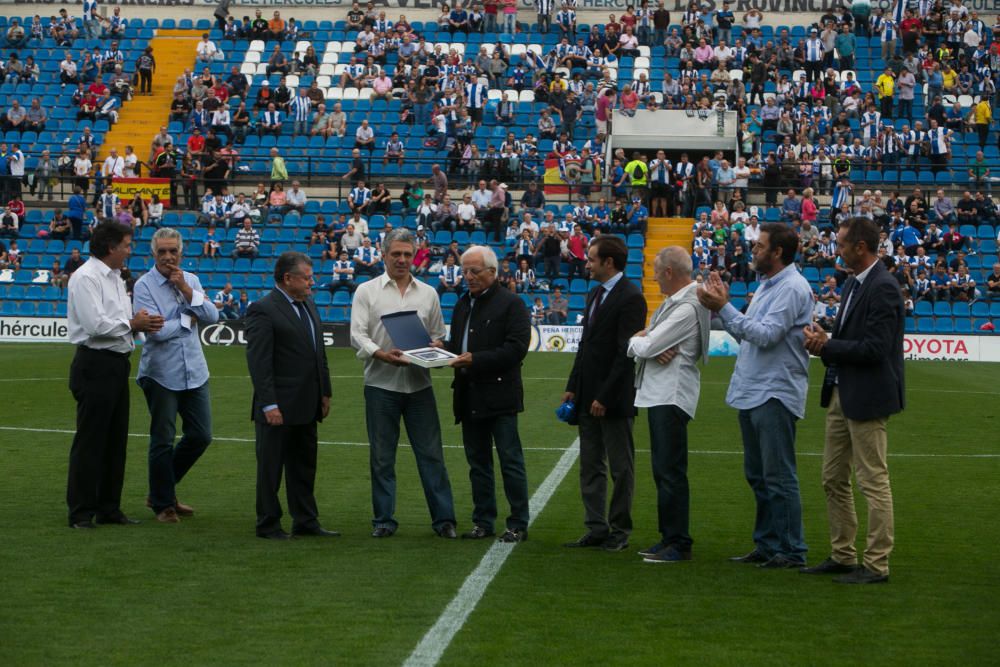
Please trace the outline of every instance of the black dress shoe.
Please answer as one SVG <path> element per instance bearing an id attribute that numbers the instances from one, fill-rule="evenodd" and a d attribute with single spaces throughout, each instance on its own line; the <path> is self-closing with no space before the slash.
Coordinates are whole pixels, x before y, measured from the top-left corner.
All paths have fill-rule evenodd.
<path id="1" fill-rule="evenodd" d="M 847 584 L 877 584 L 889 582 L 889 575 L 881 575 L 871 570 L 864 566 L 859 566 L 852 572 L 841 577 L 833 579 L 834 583 Z"/>
<path id="2" fill-rule="evenodd" d="M 102 525 L 136 525 L 141 523 L 141 520 L 132 519 L 123 514 L 111 517 L 102 517 L 96 519 L 96 523 Z"/>
<path id="3" fill-rule="evenodd" d="M 757 567 L 763 569 L 798 569 L 804 567 L 804 562 L 791 560 L 781 555 L 776 555 L 762 563 L 758 564 Z"/>
<path id="4" fill-rule="evenodd" d="M 72 529 L 83 529 L 85 530 L 94 529 L 97 527 L 92 521 L 88 520 L 87 521 L 83 521 L 72 523 L 68 526 Z"/>
<path id="5" fill-rule="evenodd" d="M 613 537 L 613 536 L 606 539 L 602 546 L 602 550 L 609 552 L 619 552 L 628 548 L 628 542 L 627 538 L 621 537 Z"/>
<path id="6" fill-rule="evenodd" d="M 800 569 L 800 573 L 805 574 L 818 575 L 841 574 L 848 574 L 853 572 L 859 567 L 855 564 L 842 564 L 829 557 L 821 563 L 811 567 L 804 567 Z"/>
<path id="7" fill-rule="evenodd" d="M 389 527 L 381 526 L 377 527 L 372 531 L 371 536 L 375 538 L 385 538 L 390 537 L 394 535 L 395 530 Z"/>
<path id="8" fill-rule="evenodd" d="M 295 537 L 340 537 L 342 533 L 335 531 L 328 530 L 317 526 L 316 528 L 308 529 L 293 529 L 292 535 Z"/>
<path id="9" fill-rule="evenodd" d="M 528 538 L 527 529 L 523 528 L 518 529 L 507 529 L 498 539 L 498 541 L 508 543 L 517 543 L 526 541 Z"/>
<path id="10" fill-rule="evenodd" d="M 729 557 L 730 562 L 736 562 L 752 564 L 761 564 L 767 562 L 769 559 L 757 549 L 755 549 L 750 552 L 741 556 Z"/>
<path id="11" fill-rule="evenodd" d="M 493 531 L 478 525 L 475 525 L 472 530 L 462 534 L 461 539 L 482 539 L 496 535 Z"/>
<path id="12" fill-rule="evenodd" d="M 599 537 L 589 532 L 575 541 L 564 543 L 563 546 L 569 548 L 576 548 L 599 547 L 605 544 L 607 537 Z"/>
<path id="13" fill-rule="evenodd" d="M 283 541 L 292 539 L 292 536 L 284 531 L 279 529 L 269 533 L 261 534 L 257 534 L 258 537 L 263 539 L 272 540 Z"/>
<path id="14" fill-rule="evenodd" d="M 454 524 L 450 523 L 445 523 L 440 529 L 436 531 L 438 536 L 447 539 L 457 539 L 457 533 Z"/>

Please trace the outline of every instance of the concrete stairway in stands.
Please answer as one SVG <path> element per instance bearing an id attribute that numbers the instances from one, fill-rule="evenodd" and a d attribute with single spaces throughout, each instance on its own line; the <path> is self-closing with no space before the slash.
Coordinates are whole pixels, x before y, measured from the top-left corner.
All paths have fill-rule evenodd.
<path id="1" fill-rule="evenodd" d="M 107 133 L 97 165 L 103 161 L 111 147 L 116 148 L 119 155 L 124 155 L 126 145 L 131 145 L 140 161 L 146 163 L 149 157 L 149 149 L 153 136 L 168 122 L 170 105 L 173 98 L 172 91 L 178 76 L 182 75 L 185 69 L 195 69 L 196 47 L 201 37 L 201 32 L 196 30 L 159 30 L 150 42 L 156 62 L 156 69 L 153 76 L 151 95 L 139 95 L 137 86 L 132 100 L 123 105 L 118 122 Z M 148 175 L 148 170 L 143 170 L 143 175 Z"/>
<path id="2" fill-rule="evenodd" d="M 650 317 L 663 300 L 659 287 L 654 278 L 653 264 L 657 253 L 663 248 L 670 245 L 677 245 L 690 250 L 693 240 L 692 230 L 694 223 L 694 218 L 649 218 L 644 253 L 644 266 L 643 289 Z"/>

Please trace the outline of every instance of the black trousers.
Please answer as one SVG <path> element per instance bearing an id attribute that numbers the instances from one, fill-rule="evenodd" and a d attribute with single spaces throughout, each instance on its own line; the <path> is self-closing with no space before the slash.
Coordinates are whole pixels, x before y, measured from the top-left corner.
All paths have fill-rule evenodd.
<path id="1" fill-rule="evenodd" d="M 585 407 L 580 405 L 579 424 L 580 450 L 580 485 L 585 514 L 585 523 L 590 533 L 598 537 L 612 536 L 618 539 L 626 539 L 633 529 L 631 510 L 634 493 L 634 445 L 632 433 L 633 419 L 624 417 L 603 417 L 597 418 L 585 413 Z M 608 475 L 613 485 L 610 502 L 608 500 Z"/>
<path id="2" fill-rule="evenodd" d="M 95 517 L 99 520 L 113 521 L 121 516 L 120 504 L 125 468 L 129 419 L 129 390 L 128 381 L 130 370 L 129 355 L 79 346 L 70 368 L 69 388 L 77 404 L 77 428 L 70 451 L 67 491 L 67 500 L 69 524 L 88 521 Z"/>
<path id="3" fill-rule="evenodd" d="M 256 503 L 256 531 L 258 535 L 266 535 L 281 529 L 282 508 L 278 496 L 284 472 L 288 508 L 293 520 L 292 530 L 309 530 L 319 526 L 317 505 L 314 494 L 314 486 L 317 463 L 317 426 L 314 421 L 308 424 L 274 426 L 255 421 L 257 468 Z"/>
<path id="4" fill-rule="evenodd" d="M 690 551 L 692 543 L 689 528 L 689 489 L 687 473 L 688 458 L 687 427 L 691 417 L 675 405 L 662 405 L 648 408 L 652 468 L 654 481 L 657 491 L 658 524 L 663 544 L 676 547 L 679 551 Z"/>

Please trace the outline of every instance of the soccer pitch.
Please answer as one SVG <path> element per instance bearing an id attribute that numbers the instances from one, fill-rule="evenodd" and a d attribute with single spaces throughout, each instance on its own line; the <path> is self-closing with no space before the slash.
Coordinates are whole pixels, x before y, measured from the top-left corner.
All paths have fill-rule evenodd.
<path id="1" fill-rule="evenodd" d="M 322 525 L 343 532 L 340 539 L 301 539 L 283 543 L 254 538 L 254 455 L 249 382 L 242 348 L 209 348 L 215 441 L 177 491 L 198 513 L 178 525 L 158 525 L 145 505 L 148 413 L 141 392 L 134 386 L 123 510 L 143 524 L 75 532 L 66 528 L 65 480 L 75 407 L 67 387 L 71 346 L 1 345 L 0 479 L 4 601 L 0 609 L 0 665 L 271 665 L 328 664 L 397 665 L 407 660 L 493 544 L 489 541 L 445 541 L 433 535 L 410 449 L 401 448 L 397 459 L 399 533 L 383 541 L 369 538 L 371 507 L 360 363 L 348 349 L 329 351 L 334 393 L 331 417 L 321 425 L 317 493 Z M 693 562 L 647 565 L 634 552 L 658 540 L 645 412 L 636 420 L 637 478 L 631 546 L 620 554 L 560 547 L 585 532 L 575 464 L 531 525 L 529 541 L 515 546 L 441 656 L 440 665 L 700 664 L 705 665 L 996 664 L 999 524 L 997 519 L 1000 466 L 1000 390 L 997 365 L 907 362 L 907 411 L 889 420 L 890 462 L 896 513 L 896 547 L 888 586 L 843 586 L 788 570 L 766 571 L 725 560 L 750 549 L 754 500 L 744 480 L 736 414 L 722 402 L 734 361 L 714 358 L 704 371 L 699 412 L 689 431 Z M 569 354 L 533 353 L 524 364 L 526 410 L 520 421 L 531 493 L 547 479 L 575 438 L 575 431 L 553 415 L 573 358 Z M 820 478 L 824 412 L 817 406 L 822 367 L 814 361 L 807 418 L 799 424 L 798 461 L 811 563 L 828 556 L 826 512 Z M 450 371 L 433 371 L 460 531 L 470 529 L 471 497 L 459 432 L 451 419 Z M 498 479 L 501 522 L 507 508 Z"/>

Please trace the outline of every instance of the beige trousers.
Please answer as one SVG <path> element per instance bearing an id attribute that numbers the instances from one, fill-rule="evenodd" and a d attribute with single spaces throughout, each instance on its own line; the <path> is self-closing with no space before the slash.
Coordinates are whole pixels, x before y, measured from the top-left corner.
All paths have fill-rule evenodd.
<path id="1" fill-rule="evenodd" d="M 826 494 L 833 560 L 843 564 L 853 564 L 858 561 L 855 544 L 858 527 L 851 477 L 852 470 L 868 506 L 868 530 L 863 563 L 868 569 L 881 575 L 889 575 L 888 561 L 894 541 L 893 505 L 887 462 L 887 418 L 862 421 L 848 419 L 843 414 L 839 397 L 839 390 L 835 387 L 827 415 L 822 481 Z"/>

